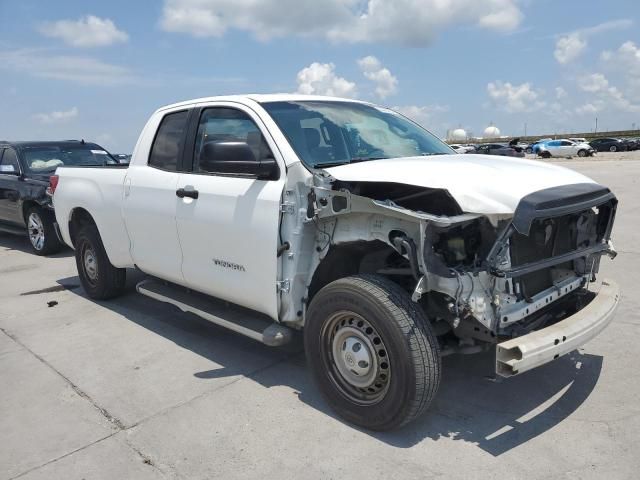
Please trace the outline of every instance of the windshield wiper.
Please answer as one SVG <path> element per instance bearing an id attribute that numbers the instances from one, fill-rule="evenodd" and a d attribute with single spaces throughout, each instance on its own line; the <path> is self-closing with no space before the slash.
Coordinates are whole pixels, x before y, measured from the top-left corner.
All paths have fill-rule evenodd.
<path id="1" fill-rule="evenodd" d="M 376 160 L 386 159 L 389 157 L 358 157 L 348 160 L 350 161 L 332 162 L 326 162 L 314 164 L 314 168 L 322 168 L 340 166 L 348 164 Z"/>
<path id="2" fill-rule="evenodd" d="M 358 157 L 350 159 L 349 163 L 355 163 L 369 161 L 379 160 L 383 159 L 387 159 L 389 157 Z"/>

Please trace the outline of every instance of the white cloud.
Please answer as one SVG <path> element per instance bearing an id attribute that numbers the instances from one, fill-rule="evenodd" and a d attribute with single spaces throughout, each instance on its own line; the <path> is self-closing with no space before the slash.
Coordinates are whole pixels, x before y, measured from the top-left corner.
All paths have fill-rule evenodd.
<path id="1" fill-rule="evenodd" d="M 186 33 L 198 37 L 220 37 L 230 29 L 245 30 L 263 40 L 287 35 L 316 36 L 324 37 L 337 42 L 388 42 L 406 45 L 423 46 L 429 44 L 440 31 L 448 27 L 469 24 L 495 31 L 512 31 L 519 25 L 523 17 L 516 0 L 412 0 L 327 0 L 320 2 L 313 0 L 165 0 L 160 25 L 166 31 Z"/>
<path id="2" fill-rule="evenodd" d="M 593 103 L 587 103 L 577 108 L 576 109 L 576 113 L 581 115 L 594 114 L 598 112 L 602 109 L 602 105 L 603 106 L 601 102 L 595 102 L 595 104 Z"/>
<path id="3" fill-rule="evenodd" d="M 623 63 L 627 65 L 636 72 L 640 74 L 640 48 L 635 43 L 631 41 L 627 41 L 619 48 L 617 53 L 619 58 Z"/>
<path id="4" fill-rule="evenodd" d="M 73 107 L 66 111 L 55 111 L 48 113 L 38 113 L 33 115 L 34 119 L 40 122 L 45 124 L 62 123 L 70 120 L 77 117 L 79 113 L 78 107 Z"/>
<path id="5" fill-rule="evenodd" d="M 560 100 L 565 98 L 567 97 L 567 93 L 565 89 L 562 87 L 556 87 L 555 90 L 556 95 L 556 99 Z"/>
<path id="6" fill-rule="evenodd" d="M 578 78 L 578 85 L 582 90 L 595 96 L 598 100 L 592 103 L 600 108 L 600 110 L 614 110 L 626 112 L 640 112 L 640 104 L 635 104 L 621 91 L 616 86 L 612 86 L 607 78 L 601 73 L 594 73 Z"/>
<path id="7" fill-rule="evenodd" d="M 54 22 L 48 22 L 39 27 L 39 32 L 46 36 L 60 39 L 70 46 L 77 47 L 101 47 L 126 42 L 129 38 L 127 33 L 118 29 L 111 19 L 102 19 L 93 15 L 88 15 L 77 20 L 61 20 Z"/>
<path id="8" fill-rule="evenodd" d="M 557 40 L 554 55 L 559 64 L 566 64 L 572 62 L 584 52 L 588 45 L 587 39 L 591 36 L 613 30 L 618 30 L 630 27 L 634 23 L 630 20 L 626 19 L 603 22 L 595 26 L 581 29 L 561 35 Z"/>
<path id="9" fill-rule="evenodd" d="M 562 64 L 568 63 L 579 57 L 586 48 L 587 44 L 586 40 L 582 37 L 580 33 L 573 33 L 569 35 L 561 37 L 557 40 L 554 55 L 557 61 Z"/>
<path id="10" fill-rule="evenodd" d="M 396 93 L 398 81 L 396 77 L 392 74 L 388 68 L 383 67 L 379 60 L 373 56 L 368 56 L 358 60 L 358 64 L 365 77 L 376 84 L 375 93 L 381 100 Z"/>
<path id="11" fill-rule="evenodd" d="M 540 100 L 541 92 L 534 90 L 531 83 L 527 82 L 519 85 L 514 85 L 508 82 L 494 81 L 496 82 L 489 82 L 487 86 L 487 92 L 494 103 L 510 113 L 535 110 L 544 106 L 544 102 Z"/>
<path id="12" fill-rule="evenodd" d="M 391 108 L 419 124 L 426 127 L 430 123 L 432 122 L 435 115 L 449 111 L 449 107 L 441 105 L 428 105 L 424 106 L 410 105 L 404 106 L 396 106 Z"/>
<path id="13" fill-rule="evenodd" d="M 357 91 L 356 84 L 336 75 L 335 70 L 335 65 L 332 63 L 321 63 L 315 62 L 299 71 L 296 78 L 298 86 L 297 92 L 304 94 L 322 95 L 344 97 L 357 97 Z"/>
<path id="14" fill-rule="evenodd" d="M 16 72 L 25 73 L 32 76 L 67 81 L 83 85 L 111 86 L 131 83 L 136 80 L 129 70 L 123 67 L 106 63 L 91 57 L 60 55 L 51 55 L 48 50 L 25 49 L 0 51 L 0 68 Z"/>
<path id="15" fill-rule="evenodd" d="M 607 66 L 621 73 L 623 80 L 627 82 L 626 91 L 632 97 L 640 101 L 640 47 L 632 41 L 627 41 L 620 46 L 616 51 L 604 51 L 600 56 Z"/>
<path id="16" fill-rule="evenodd" d="M 578 84 L 581 89 L 586 92 L 595 93 L 603 91 L 607 89 L 609 85 L 607 78 L 601 73 L 595 73 L 578 78 Z"/>

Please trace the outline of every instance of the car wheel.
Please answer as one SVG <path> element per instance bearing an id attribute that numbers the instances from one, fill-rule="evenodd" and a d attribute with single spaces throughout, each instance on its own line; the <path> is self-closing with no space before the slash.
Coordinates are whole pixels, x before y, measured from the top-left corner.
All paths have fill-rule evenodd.
<path id="1" fill-rule="evenodd" d="M 105 300 L 118 296 L 124 289 L 126 278 L 126 270 L 114 267 L 109 260 L 96 227 L 92 225 L 87 225 L 80 230 L 75 241 L 75 256 L 77 268 L 82 286 L 89 297 L 94 299 Z"/>
<path id="2" fill-rule="evenodd" d="M 26 219 L 28 234 L 31 246 L 35 254 L 43 256 L 55 253 L 61 250 L 63 245 L 59 240 L 56 234 L 54 224 L 54 217 L 52 213 L 38 206 L 33 206 L 27 212 Z"/>
<path id="3" fill-rule="evenodd" d="M 314 297 L 307 312 L 304 336 L 306 356 L 315 380 L 331 407 L 345 420 L 365 428 L 381 431 L 397 428 L 411 421 L 424 412 L 434 398 L 440 382 L 441 364 L 439 345 L 431 326 L 420 308 L 401 287 L 383 277 L 372 274 L 342 278 L 322 288 Z"/>
<path id="4" fill-rule="evenodd" d="M 586 157 L 587 155 L 587 154 L 586 150 L 583 149 L 578 151 L 578 156 L 581 157 Z"/>
<path id="5" fill-rule="evenodd" d="M 526 148 L 525 151 L 527 154 L 531 154 L 533 153 L 533 149 L 531 148 Z"/>
<path id="6" fill-rule="evenodd" d="M 547 151 L 544 151 L 540 153 L 540 156 L 545 159 L 547 159 L 551 158 L 551 153 Z"/>
<path id="7" fill-rule="evenodd" d="M 616 152 L 617 150 L 617 146 L 613 145 L 611 147 L 610 145 L 609 151 L 612 152 Z"/>

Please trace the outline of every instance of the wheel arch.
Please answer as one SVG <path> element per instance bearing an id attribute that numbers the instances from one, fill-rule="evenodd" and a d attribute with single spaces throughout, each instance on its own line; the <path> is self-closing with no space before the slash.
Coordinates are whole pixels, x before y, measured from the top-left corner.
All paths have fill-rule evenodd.
<path id="1" fill-rule="evenodd" d="M 70 212 L 69 219 L 69 234 L 72 244 L 75 249 L 76 245 L 76 238 L 78 233 L 83 226 L 88 225 L 92 225 L 98 230 L 97 224 L 90 213 L 85 209 L 81 207 L 76 207 Z"/>
<path id="2" fill-rule="evenodd" d="M 354 275 L 368 273 L 379 273 L 377 268 L 383 265 L 379 261 L 394 256 L 408 262 L 390 245 L 380 240 L 369 240 L 340 243 L 332 245 L 327 253 L 316 267 L 311 277 L 311 281 L 307 290 L 307 306 L 313 298 L 323 287 L 336 280 Z"/>

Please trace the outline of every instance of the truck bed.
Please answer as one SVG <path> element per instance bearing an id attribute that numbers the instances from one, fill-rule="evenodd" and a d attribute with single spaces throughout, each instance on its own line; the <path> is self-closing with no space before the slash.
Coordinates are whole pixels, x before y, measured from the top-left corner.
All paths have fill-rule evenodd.
<path id="1" fill-rule="evenodd" d="M 119 267 L 126 267 L 133 266 L 129 251 L 129 240 L 122 214 L 122 206 L 124 191 L 124 183 L 128 169 L 128 165 L 114 165 L 101 167 L 61 167 L 56 170 L 59 179 L 54 198 L 54 207 L 62 238 L 69 246 L 73 247 L 69 231 L 69 221 L 72 215 L 82 209 L 90 213 L 97 226 L 106 250 L 113 265 Z"/>

